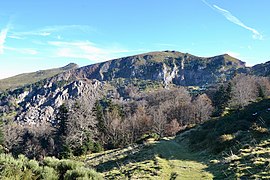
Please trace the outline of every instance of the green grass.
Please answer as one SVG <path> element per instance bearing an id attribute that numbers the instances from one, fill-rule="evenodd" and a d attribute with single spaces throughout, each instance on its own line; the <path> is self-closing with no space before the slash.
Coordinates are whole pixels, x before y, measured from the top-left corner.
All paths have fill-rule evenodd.
<path id="1" fill-rule="evenodd" d="M 53 76 L 63 72 L 66 71 L 77 68 L 78 66 L 75 64 L 72 63 L 68 65 L 60 68 L 51 69 L 38 71 L 36 72 L 20 74 L 12 77 L 0 80 L 0 92 L 3 91 L 10 89 L 13 89 L 27 85 L 32 84 L 44 79 L 49 78 Z"/>
<path id="2" fill-rule="evenodd" d="M 189 147 L 195 152 L 199 152 L 206 151 L 212 162 L 208 164 L 208 170 L 213 173 L 216 179 L 270 179 L 270 170 L 269 166 L 270 162 L 270 140 L 269 142 L 270 135 L 269 131 L 270 127 L 270 112 L 268 109 L 270 106 L 270 100 L 268 99 L 250 105 L 241 110 L 233 112 L 221 118 L 211 120 L 197 127 L 197 130 L 190 133 L 187 137 L 189 140 Z"/>
<path id="3" fill-rule="evenodd" d="M 106 151 L 101 153 L 88 155 L 80 158 L 89 166 L 97 169 L 97 171 L 102 173 L 106 179 L 229 179 L 270 179 L 270 136 L 269 132 L 270 126 L 270 112 L 268 109 L 270 105 L 270 100 L 268 99 L 249 105 L 244 109 L 239 111 L 231 112 L 224 117 L 214 119 L 197 126 L 180 134 L 174 138 L 165 138 L 159 141 L 148 143 L 144 145 L 135 145 L 131 147 Z M 252 115 L 257 112 L 256 116 Z"/>
<path id="4" fill-rule="evenodd" d="M 228 162 L 229 166 L 228 170 L 233 171 L 231 172 L 236 172 L 235 176 L 236 178 L 245 177 L 249 177 L 255 179 L 270 179 L 270 140 L 268 139 L 252 146 L 248 146 L 245 148 L 240 149 L 240 150 L 235 156 L 239 157 L 237 160 Z"/>
<path id="5" fill-rule="evenodd" d="M 189 151 L 184 140 L 183 142 L 180 136 L 176 138 L 166 139 L 145 145 L 140 145 L 124 149 L 120 149 L 108 151 L 102 153 L 90 155 L 84 159 L 88 164 L 94 166 L 98 171 L 103 173 L 106 179 L 213 179 L 213 175 L 205 170 L 208 166 L 200 161 L 201 158 L 199 154 L 193 153 Z"/>

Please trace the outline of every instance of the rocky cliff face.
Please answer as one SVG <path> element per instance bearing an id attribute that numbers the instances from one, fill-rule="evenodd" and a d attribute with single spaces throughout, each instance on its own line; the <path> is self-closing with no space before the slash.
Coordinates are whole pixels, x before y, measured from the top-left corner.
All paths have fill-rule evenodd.
<path id="1" fill-rule="evenodd" d="M 251 69 L 251 73 L 255 75 L 264 76 L 270 76 L 270 61 L 268 61 L 268 62 L 260 64 L 258 64 L 250 68 Z"/>
<path id="2" fill-rule="evenodd" d="M 48 82 L 44 86 L 21 92 L 14 92 L 10 96 L 15 97 L 9 100 L 9 104 L 2 103 L 0 107 L 0 113 L 5 113 L 2 111 L 6 110 L 6 112 L 11 113 L 15 109 L 7 109 L 11 107 L 4 107 L 7 106 L 17 106 L 16 113 L 13 119 L 20 123 L 24 124 L 33 125 L 37 125 L 40 123 L 49 122 L 53 124 L 55 123 L 55 117 L 57 113 L 58 109 L 63 103 L 67 103 L 82 98 L 86 98 L 90 99 L 88 102 L 91 109 L 98 98 L 99 99 L 103 92 L 101 91 L 103 84 L 96 80 L 77 80 L 70 83 L 60 85 L 55 83 Z"/>
<path id="3" fill-rule="evenodd" d="M 228 80 L 238 71 L 245 71 L 245 63 L 226 54 L 208 58 L 204 58 L 173 51 L 166 51 L 164 52 L 155 52 L 133 56 L 113 60 L 105 62 L 84 67 L 61 74 L 53 78 L 52 81 L 59 80 L 72 80 L 84 78 L 91 79 L 96 79 L 100 81 L 110 81 L 117 78 L 136 79 L 159 81 L 163 82 L 165 85 L 172 83 L 178 85 L 195 86 L 220 82 Z"/>
<path id="4" fill-rule="evenodd" d="M 208 58 L 204 58 L 173 51 L 167 51 L 163 52 L 155 52 L 122 58 L 87 66 L 81 68 L 68 70 L 53 77 L 11 92 L 6 96 L 2 95 L 0 106 L 0 115 L 5 118 L 11 117 L 21 123 L 32 124 L 36 124 L 46 122 L 54 123 L 57 110 L 61 104 L 81 98 L 88 98 L 91 103 L 90 109 L 96 101 L 96 100 L 105 95 L 108 89 L 103 87 L 108 83 L 116 79 L 125 79 L 131 82 L 135 80 L 148 81 L 154 81 L 159 83 L 166 87 L 170 84 L 190 86 L 198 86 L 226 81 L 230 79 L 237 72 L 243 72 L 247 71 L 245 63 L 226 54 Z"/>

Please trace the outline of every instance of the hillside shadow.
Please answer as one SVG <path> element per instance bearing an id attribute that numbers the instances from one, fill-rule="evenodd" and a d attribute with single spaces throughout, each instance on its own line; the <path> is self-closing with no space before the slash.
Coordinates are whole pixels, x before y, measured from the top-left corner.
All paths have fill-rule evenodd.
<path id="1" fill-rule="evenodd" d="M 131 163 L 145 163 L 145 164 L 149 161 L 153 160 L 157 157 L 167 160 L 167 161 L 172 160 L 191 161 L 196 162 L 207 166 L 202 170 L 211 174 L 215 177 L 219 177 L 220 175 L 219 167 L 215 164 L 211 164 L 208 156 L 203 154 L 199 154 L 191 151 L 190 152 L 185 142 L 179 138 L 175 138 L 173 139 L 164 139 L 160 141 L 150 144 L 145 145 L 134 153 L 132 151 L 128 152 L 123 156 L 109 158 L 108 160 L 98 164 L 94 167 L 97 171 L 102 173 L 110 171 L 114 169 L 114 168 L 119 169 Z M 155 168 L 159 171 L 158 167 Z M 133 169 L 128 170 L 132 171 Z M 182 167 L 185 168 L 187 167 Z M 192 178 L 192 173 L 191 176 Z"/>
<path id="2" fill-rule="evenodd" d="M 228 179 L 234 176 L 235 172 L 231 172 L 231 174 L 226 174 L 225 170 L 230 166 L 224 163 L 220 163 L 218 160 L 222 159 L 223 152 L 230 152 L 237 153 L 242 145 L 251 143 L 251 140 L 255 139 L 258 143 L 267 136 L 269 139 L 269 134 L 262 134 L 257 130 L 252 130 L 252 127 L 255 122 L 259 126 L 269 128 L 270 124 L 270 99 L 266 100 L 263 100 L 258 103 L 253 103 L 241 110 L 236 111 L 227 116 L 208 121 L 196 128 L 194 128 L 180 134 L 176 137 L 172 139 L 166 139 L 150 144 L 145 145 L 135 150 L 131 149 L 124 152 L 126 153 L 113 156 L 108 156 L 108 158 L 94 167 L 100 172 L 107 172 L 115 168 L 119 169 L 131 163 L 144 163 L 144 161 L 153 160 L 157 157 L 167 160 L 172 160 L 191 161 L 201 163 L 207 166 L 202 170 L 211 173 L 214 177 L 214 179 Z M 226 137 L 234 137 L 233 141 L 228 141 L 220 142 L 220 135 L 229 135 Z M 192 152 L 189 146 L 192 146 L 193 151 Z M 230 154 L 224 154 L 226 158 Z M 207 150 L 212 150 L 214 153 Z"/>

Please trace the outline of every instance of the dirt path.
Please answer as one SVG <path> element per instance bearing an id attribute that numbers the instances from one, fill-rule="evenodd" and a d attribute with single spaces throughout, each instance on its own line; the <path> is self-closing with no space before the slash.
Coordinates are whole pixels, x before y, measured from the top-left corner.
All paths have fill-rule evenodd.
<path id="1" fill-rule="evenodd" d="M 189 180 L 192 179 L 196 180 L 197 179 L 213 179 L 213 175 L 205 170 L 207 167 L 206 165 L 196 161 L 199 158 L 198 155 L 191 152 L 186 148 L 184 142 L 183 144 L 179 143 L 174 139 L 170 140 L 162 141 L 160 141 L 160 143 L 155 147 L 158 154 L 160 154 L 159 160 L 160 166 L 162 166 L 160 177 L 166 179 L 177 179 L 181 180 L 185 179 Z"/>
<path id="2" fill-rule="evenodd" d="M 93 165 L 99 169 L 104 174 L 106 179 L 160 179 L 164 180 L 171 179 L 188 180 L 213 179 L 213 175 L 205 170 L 207 167 L 206 165 L 198 161 L 199 156 L 197 154 L 193 153 L 186 148 L 186 143 L 179 141 L 180 137 L 175 139 L 167 139 L 159 141 L 149 145 L 143 146 L 137 146 L 121 149 L 104 152 L 100 154 L 94 154 L 86 158 L 86 162 Z"/>

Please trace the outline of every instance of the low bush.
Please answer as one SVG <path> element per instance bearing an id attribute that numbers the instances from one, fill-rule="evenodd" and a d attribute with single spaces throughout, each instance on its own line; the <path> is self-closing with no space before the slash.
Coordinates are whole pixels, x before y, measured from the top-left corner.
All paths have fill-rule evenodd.
<path id="1" fill-rule="evenodd" d="M 68 179 L 102 179 L 102 176 L 94 170 L 86 167 L 83 162 L 76 161 L 67 159 L 60 160 L 53 157 L 47 157 L 41 162 L 34 160 L 30 160 L 23 155 L 19 155 L 17 159 L 11 155 L 7 154 L 0 154 L 0 169 L 1 167 L 0 175 L 0 179 L 42 179 L 47 180 Z"/>
<path id="2" fill-rule="evenodd" d="M 64 179 L 67 180 L 71 180 L 76 179 L 80 180 L 81 178 L 81 180 L 85 179 L 94 180 L 99 180 L 103 179 L 102 176 L 95 171 L 94 170 L 82 167 L 80 168 L 75 169 L 71 170 L 68 170 L 65 174 Z"/>

